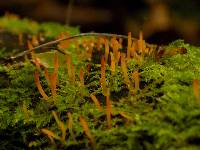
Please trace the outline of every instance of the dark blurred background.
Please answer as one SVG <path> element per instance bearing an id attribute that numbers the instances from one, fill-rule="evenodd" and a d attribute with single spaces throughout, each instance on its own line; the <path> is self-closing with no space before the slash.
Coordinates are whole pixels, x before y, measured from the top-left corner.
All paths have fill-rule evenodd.
<path id="1" fill-rule="evenodd" d="M 54 21 L 75 26 L 80 26 L 81 32 L 88 32 L 92 31 L 99 32 L 104 32 L 120 34 L 127 34 L 130 30 L 136 38 L 141 29 L 144 33 L 145 38 L 149 43 L 162 44 L 167 44 L 176 39 L 184 39 L 185 41 L 195 45 L 200 45 L 200 0 L 134 0 L 70 0 L 0 0 L 0 15 L 4 15 L 7 12 L 14 13 L 22 17 L 27 17 L 40 22 L 47 21 Z"/>

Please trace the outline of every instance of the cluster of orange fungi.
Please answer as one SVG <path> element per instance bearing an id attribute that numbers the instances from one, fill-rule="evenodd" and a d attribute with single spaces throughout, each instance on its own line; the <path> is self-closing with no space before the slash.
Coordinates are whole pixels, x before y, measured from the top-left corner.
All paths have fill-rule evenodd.
<path id="1" fill-rule="evenodd" d="M 111 74 L 115 74 L 116 68 L 119 63 L 124 77 L 124 82 L 128 88 L 132 88 L 135 91 L 139 90 L 139 72 L 136 70 L 131 73 L 130 78 L 129 75 L 127 66 L 127 62 L 129 59 L 133 59 L 139 64 L 143 60 L 145 55 L 150 55 L 153 50 L 151 47 L 147 47 L 143 39 L 143 35 L 140 31 L 139 38 L 137 41 L 133 41 L 130 33 L 128 33 L 128 44 L 126 53 L 121 52 L 120 49 L 122 49 L 122 39 L 117 40 L 116 36 L 110 39 L 110 40 L 104 37 L 98 37 L 96 45 L 98 52 L 104 46 L 105 51 L 101 59 L 101 75 L 100 84 L 102 89 L 102 93 L 106 98 L 106 106 L 105 111 L 107 118 L 107 122 L 109 130 L 112 126 L 111 118 L 112 114 L 112 106 L 110 98 L 110 91 L 107 86 L 106 79 L 106 65 L 111 70 Z M 54 69 L 53 73 L 49 73 L 48 69 L 44 67 L 44 74 L 50 88 L 53 99 L 56 99 L 56 95 L 58 79 L 58 71 L 59 67 L 58 54 L 59 53 L 55 52 L 54 57 Z M 75 72 L 75 66 L 72 62 L 72 56 L 67 54 L 66 57 L 66 63 L 69 80 L 71 81 L 71 83 L 79 82 L 80 85 L 84 87 L 84 70 L 80 68 L 79 79 L 76 79 Z M 34 76 L 36 85 L 38 89 L 44 100 L 49 101 L 49 96 L 45 92 L 42 87 L 39 77 L 39 73 L 41 69 L 41 63 L 39 59 L 35 55 L 32 51 L 32 59 L 36 66 L 36 70 Z M 46 134 L 51 140 L 53 143 L 53 138 L 63 141 L 65 140 L 65 133 L 66 129 L 64 127 L 63 122 L 59 121 L 57 116 L 55 112 L 52 113 L 62 132 L 62 136 L 60 137 L 57 136 L 52 132 L 47 129 L 42 129 L 42 132 Z M 90 40 L 83 39 L 81 44 L 85 50 L 84 57 L 91 61 L 94 48 L 94 38 L 88 39 Z M 86 135 L 93 145 L 95 143 L 88 126 L 86 120 L 83 116 L 80 116 L 80 122 Z M 104 111 L 99 101 L 95 95 L 91 93 L 90 97 L 91 99 L 97 107 L 100 112 Z M 58 44 L 58 48 L 63 50 L 69 48 L 69 41 L 63 41 Z M 34 36 L 32 42 L 28 42 L 29 49 L 33 48 L 32 44 L 36 45 L 37 41 Z M 132 120 L 132 118 L 123 112 L 119 112 L 120 115 L 128 120 Z M 77 40 L 73 40 L 77 49 L 78 53 L 80 52 L 80 48 Z M 69 118 L 71 118 L 71 123 L 72 119 L 71 114 L 68 114 Z M 62 38 L 65 35 L 61 35 Z M 71 124 L 70 128 L 72 128 L 72 124 Z M 110 65 L 109 62 L 110 59 Z"/>

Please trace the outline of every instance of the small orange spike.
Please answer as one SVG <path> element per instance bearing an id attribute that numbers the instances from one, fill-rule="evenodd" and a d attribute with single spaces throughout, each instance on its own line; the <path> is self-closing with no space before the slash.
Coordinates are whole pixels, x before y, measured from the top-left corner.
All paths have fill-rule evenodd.
<path id="1" fill-rule="evenodd" d="M 139 79 L 139 75 L 138 71 L 134 71 L 132 74 L 132 79 L 134 80 L 136 92 L 137 91 L 140 89 L 139 86 L 139 81 L 140 83 Z"/>
<path id="2" fill-rule="evenodd" d="M 119 51 L 118 52 L 120 45 L 118 41 L 117 41 L 115 37 L 111 39 L 111 43 L 114 57 L 115 57 L 115 60 L 117 60 L 118 53 Z"/>
<path id="3" fill-rule="evenodd" d="M 119 38 L 119 48 L 122 49 L 122 47 L 123 39 L 121 38 Z"/>
<path id="4" fill-rule="evenodd" d="M 98 36 L 97 43 L 97 50 L 100 50 L 101 46 L 101 44 L 105 43 L 104 42 L 104 38 L 100 36 Z"/>
<path id="5" fill-rule="evenodd" d="M 102 108 L 99 101 L 96 97 L 95 95 L 91 94 L 90 96 L 92 100 L 95 104 L 101 113 L 102 109 Z"/>
<path id="6" fill-rule="evenodd" d="M 69 132 L 75 142 L 77 142 L 74 135 L 73 130 L 73 120 L 72 115 L 69 111 L 67 114 L 69 120 L 68 121 L 68 126 Z"/>
<path id="7" fill-rule="evenodd" d="M 39 58 L 35 57 L 34 56 L 33 54 L 34 59 L 33 57 L 33 60 L 32 60 L 35 65 L 38 71 L 39 69 L 40 71 L 40 66 L 41 62 Z"/>
<path id="8" fill-rule="evenodd" d="M 136 43 L 134 42 L 133 41 L 132 46 L 130 50 L 130 54 L 132 58 L 133 57 L 135 56 L 136 47 Z"/>
<path id="9" fill-rule="evenodd" d="M 107 63 L 108 62 L 109 50 L 109 46 L 108 39 L 105 38 L 104 42 L 105 40 L 105 62 Z"/>
<path id="10" fill-rule="evenodd" d="M 105 59 L 103 56 L 101 59 L 101 77 L 100 81 L 103 93 L 104 96 L 108 95 L 107 94 L 106 79 L 106 66 Z"/>
<path id="11" fill-rule="evenodd" d="M 139 51 L 141 51 L 143 55 L 143 49 L 144 51 L 143 46 L 144 46 L 143 43 L 143 32 L 141 30 L 139 33 L 138 47 Z"/>
<path id="12" fill-rule="evenodd" d="M 196 78 L 194 81 L 193 79 L 193 85 L 194 95 L 196 98 L 200 106 L 200 101 L 199 88 L 199 82 Z"/>
<path id="13" fill-rule="evenodd" d="M 87 49 L 86 53 L 87 51 L 87 56 L 86 56 L 89 61 L 91 61 L 93 50 L 93 39 L 89 39 L 91 40 L 87 41 L 86 45 L 87 43 L 86 51 Z"/>
<path id="14" fill-rule="evenodd" d="M 121 55 L 121 52 L 118 52 L 115 58 L 115 63 L 118 65 Z"/>
<path id="15" fill-rule="evenodd" d="M 57 124 L 60 129 L 62 134 L 61 139 L 62 143 L 63 142 L 65 141 L 66 133 L 66 128 L 63 122 L 61 121 L 60 120 L 57 115 L 55 111 L 52 111 L 52 113 L 55 119 Z"/>
<path id="16" fill-rule="evenodd" d="M 49 76 L 50 80 L 51 92 L 53 97 L 57 96 L 56 95 L 56 91 L 57 79 L 57 73 L 54 72 Z"/>
<path id="17" fill-rule="evenodd" d="M 35 83 L 40 93 L 46 101 L 47 99 L 48 101 L 48 97 L 44 91 L 40 83 L 39 76 L 39 72 L 36 70 L 34 74 Z"/>
<path id="18" fill-rule="evenodd" d="M 112 74 L 116 73 L 115 72 L 115 56 L 114 58 L 112 51 L 110 54 L 111 59 L 111 63 L 110 68 Z"/>
<path id="19" fill-rule="evenodd" d="M 50 81 L 48 69 L 45 67 L 44 70 L 44 74 L 45 78 L 49 84 Z"/>
<path id="20" fill-rule="evenodd" d="M 83 116 L 80 116 L 79 121 L 80 119 L 80 123 L 83 128 L 84 131 L 86 135 L 90 141 L 94 149 L 95 149 L 95 141 L 93 136 L 92 135 L 88 126 L 88 124 L 86 120 Z"/>
<path id="21" fill-rule="evenodd" d="M 125 113 L 126 112 L 119 112 L 120 115 L 126 119 L 130 121 L 133 121 L 133 118 Z"/>
<path id="22" fill-rule="evenodd" d="M 104 76 L 106 76 L 105 72 L 106 70 L 106 66 L 104 57 L 102 57 L 101 60 L 101 78 L 102 82 L 104 81 L 106 77 Z M 102 84 L 103 84 L 104 83 L 102 83 Z"/>
<path id="23" fill-rule="evenodd" d="M 70 40 L 65 40 L 63 41 L 62 41 L 58 44 L 58 48 L 62 50 L 69 48 L 70 42 Z M 63 38 L 65 38 L 69 37 L 69 33 L 61 33 L 58 37 L 58 39 Z"/>
<path id="24" fill-rule="evenodd" d="M 41 131 L 45 134 L 46 134 L 53 144 L 55 144 L 54 139 L 60 140 L 60 137 L 58 136 L 53 132 L 45 128 L 41 129 Z"/>
<path id="25" fill-rule="evenodd" d="M 112 127 L 111 117 L 112 109 L 111 102 L 108 94 L 106 97 L 106 114 L 107 118 L 108 128 L 111 129 Z"/>
<path id="26" fill-rule="evenodd" d="M 80 81 L 82 86 L 84 86 L 84 73 L 82 67 L 80 70 Z"/>
<path id="27" fill-rule="evenodd" d="M 34 34 L 32 37 L 32 42 L 31 40 L 32 45 L 37 46 L 39 45 L 39 43 L 36 36 Z"/>
<path id="28" fill-rule="evenodd" d="M 126 64 L 126 60 L 125 59 L 126 57 L 124 53 L 122 53 L 121 56 L 121 68 L 124 76 L 124 80 L 128 87 L 130 86 L 130 81 L 128 75 L 128 70 Z"/>
<path id="29" fill-rule="evenodd" d="M 32 49 L 33 47 L 33 46 L 29 40 L 28 39 L 27 44 L 28 49 Z"/>
<path id="30" fill-rule="evenodd" d="M 82 41 L 82 45 L 84 49 L 87 49 L 88 44 L 87 46 L 87 41 L 83 36 Z"/>

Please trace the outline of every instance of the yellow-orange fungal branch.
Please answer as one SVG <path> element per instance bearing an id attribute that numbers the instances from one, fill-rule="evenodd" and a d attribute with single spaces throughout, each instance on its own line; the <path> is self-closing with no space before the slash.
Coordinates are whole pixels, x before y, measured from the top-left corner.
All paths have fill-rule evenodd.
<path id="1" fill-rule="evenodd" d="M 112 107 L 109 95 L 107 95 L 106 98 L 106 114 L 107 118 L 108 128 L 111 129 L 112 127 L 111 117 L 112 111 Z"/>
<path id="2" fill-rule="evenodd" d="M 36 66 L 37 69 L 40 70 L 40 63 L 41 63 L 39 58 L 36 57 L 34 51 L 31 52 L 31 57 L 33 62 Z M 32 49 L 33 47 L 33 46 L 29 40 L 27 42 L 28 49 Z"/>
<path id="3" fill-rule="evenodd" d="M 139 51 L 141 51 L 143 55 L 143 32 L 141 30 L 139 33 L 138 47 Z"/>
<path id="4" fill-rule="evenodd" d="M 121 52 L 118 52 L 115 59 L 115 62 L 118 66 L 119 60 L 120 62 Z"/>
<path id="5" fill-rule="evenodd" d="M 33 49 L 33 45 L 32 44 L 28 39 L 27 44 L 28 49 Z"/>
<path id="6" fill-rule="evenodd" d="M 33 52 L 32 54 L 33 62 L 35 65 L 38 71 L 39 69 L 40 71 L 40 59 L 34 56 Z"/>
<path id="7" fill-rule="evenodd" d="M 44 91 L 40 83 L 39 76 L 39 72 L 37 71 L 35 71 L 34 75 L 35 83 L 40 93 L 45 100 L 48 100 L 48 97 Z"/>
<path id="8" fill-rule="evenodd" d="M 47 68 L 44 68 L 44 73 L 45 79 L 46 79 L 49 84 L 50 82 L 50 76 Z"/>
<path id="9" fill-rule="evenodd" d="M 150 55 L 150 49 L 146 47 L 144 52 L 146 52 L 144 53 Z"/>
<path id="10" fill-rule="evenodd" d="M 69 111 L 67 114 L 68 120 L 69 118 L 68 122 L 68 126 L 69 132 L 75 142 L 77 142 L 74 135 L 73 130 L 73 120 L 72 115 Z"/>
<path id="11" fill-rule="evenodd" d="M 82 67 L 80 70 L 80 81 L 82 86 L 84 86 L 84 73 Z"/>
<path id="12" fill-rule="evenodd" d="M 116 61 L 117 61 L 118 53 L 118 52 L 120 45 L 118 41 L 117 41 L 115 37 L 111 39 L 111 43 L 114 56 Z"/>
<path id="13" fill-rule="evenodd" d="M 62 41 L 58 44 L 58 48 L 62 50 L 69 48 L 70 42 L 70 40 L 65 40 L 63 41 Z M 61 33 L 58 37 L 58 39 L 63 38 L 65 38 L 69 37 L 69 33 Z"/>
<path id="14" fill-rule="evenodd" d="M 83 116 L 80 116 L 79 121 L 80 119 L 80 123 L 83 128 L 84 131 L 86 135 L 90 141 L 94 149 L 95 149 L 95 141 L 92 135 L 88 126 L 88 124 L 86 120 Z"/>
<path id="15" fill-rule="evenodd" d="M 119 38 L 119 48 L 121 49 L 122 48 L 122 44 L 123 40 L 122 38 Z"/>
<path id="16" fill-rule="evenodd" d="M 105 40 L 105 62 L 107 63 L 108 62 L 109 50 L 109 46 L 108 39 L 105 38 L 104 42 Z"/>
<path id="17" fill-rule="evenodd" d="M 130 50 L 130 54 L 131 56 L 129 57 L 134 57 L 135 55 L 135 44 L 133 44 Z"/>
<path id="18" fill-rule="evenodd" d="M 103 94 L 105 97 L 108 93 L 106 85 L 106 66 L 105 59 L 103 56 L 101 59 L 101 77 L 100 81 L 103 93 Z"/>
<path id="19" fill-rule="evenodd" d="M 140 80 L 139 79 L 139 75 L 138 71 L 134 71 L 132 74 L 132 78 L 134 81 L 135 89 L 137 92 L 140 88 L 139 89 L 139 84 Z"/>
<path id="20" fill-rule="evenodd" d="M 58 56 L 57 52 L 55 52 L 54 57 L 54 72 L 51 74 L 50 75 L 47 68 L 44 69 L 44 74 L 47 81 L 50 86 L 52 95 L 54 98 L 56 95 L 56 89 L 58 77 L 58 71 L 59 65 L 58 60 Z"/>
<path id="21" fill-rule="evenodd" d="M 39 42 L 36 35 L 33 35 L 32 38 L 32 42 L 31 40 L 32 45 L 37 46 L 39 45 Z"/>
<path id="22" fill-rule="evenodd" d="M 124 76 L 124 80 L 128 87 L 129 87 L 130 83 L 130 81 L 128 75 L 128 70 L 126 64 L 126 57 L 124 53 L 122 53 L 121 56 L 121 68 Z"/>
<path id="23" fill-rule="evenodd" d="M 112 51 L 110 54 L 111 59 L 111 63 L 110 68 L 112 74 L 116 73 L 115 72 L 115 56 L 114 58 Z"/>
<path id="24" fill-rule="evenodd" d="M 97 108 L 98 108 L 101 113 L 102 109 L 101 105 L 99 101 L 96 97 L 95 95 L 91 94 L 90 96 L 92 100 L 95 104 Z"/>
<path id="25" fill-rule="evenodd" d="M 57 124 L 60 129 L 62 134 L 61 139 L 62 143 L 63 142 L 65 141 L 66 133 L 66 129 L 67 129 L 62 121 L 61 122 L 57 115 L 55 111 L 52 111 L 52 113 L 55 119 Z"/>
<path id="26" fill-rule="evenodd" d="M 47 135 L 50 140 L 52 143 L 53 144 L 55 144 L 54 139 L 60 140 L 60 137 L 58 136 L 53 132 L 45 128 L 41 129 L 42 132 Z"/>
<path id="27" fill-rule="evenodd" d="M 100 50 L 102 44 L 104 44 L 104 38 L 100 36 L 99 36 L 97 40 L 97 50 Z"/>
<path id="28" fill-rule="evenodd" d="M 199 105 L 200 105 L 200 101 L 199 88 L 199 82 L 196 78 L 194 81 L 193 79 L 193 84 L 194 96 L 195 96 L 197 100 Z"/>
<path id="29" fill-rule="evenodd" d="M 120 115 L 126 119 L 130 121 L 133 121 L 133 118 L 125 113 L 126 112 L 119 112 Z"/>
<path id="30" fill-rule="evenodd" d="M 53 97 L 57 96 L 56 95 L 56 91 L 57 79 L 57 73 L 54 72 L 49 76 L 50 80 L 51 92 Z"/>
<path id="31" fill-rule="evenodd" d="M 82 44 L 83 48 L 87 50 L 88 45 L 87 41 L 83 36 L 82 40 Z"/>
<path id="32" fill-rule="evenodd" d="M 93 51 L 94 43 L 94 39 L 90 39 L 87 43 L 88 50 L 87 51 L 87 58 L 90 62 L 91 60 Z"/>

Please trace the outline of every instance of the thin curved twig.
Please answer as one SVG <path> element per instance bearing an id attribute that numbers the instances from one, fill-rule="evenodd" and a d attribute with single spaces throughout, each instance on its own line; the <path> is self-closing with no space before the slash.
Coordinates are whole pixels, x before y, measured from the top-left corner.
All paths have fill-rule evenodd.
<path id="1" fill-rule="evenodd" d="M 112 37 L 116 37 L 126 39 L 129 37 L 125 35 L 114 34 L 106 33 L 99 33 L 93 32 L 89 33 L 89 32 L 87 33 L 82 33 L 74 35 L 68 37 L 62 38 L 48 42 L 35 47 L 31 49 L 26 50 L 16 55 L 9 58 L 9 60 L 14 60 L 27 54 L 28 54 L 34 50 L 42 48 L 48 46 L 55 44 L 56 44 L 62 41 L 69 40 L 80 37 L 87 36 L 99 36 Z M 146 45 L 149 47 L 154 46 L 152 45 L 147 43 Z M 66 55 L 66 53 L 62 51 L 57 50 L 60 52 L 61 52 L 61 53 Z M 132 38 L 132 40 L 136 41 L 137 40 L 136 38 Z"/>

